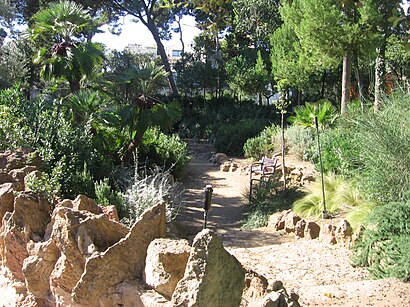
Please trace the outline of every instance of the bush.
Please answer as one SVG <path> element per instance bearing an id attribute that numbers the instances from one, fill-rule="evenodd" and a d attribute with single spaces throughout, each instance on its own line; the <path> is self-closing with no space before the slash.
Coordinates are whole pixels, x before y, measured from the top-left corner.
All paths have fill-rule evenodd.
<path id="1" fill-rule="evenodd" d="M 345 214 L 351 211 L 355 208 L 367 204 L 356 189 L 351 184 L 340 177 L 333 175 L 326 175 L 324 182 L 326 211 L 330 214 L 338 214 L 336 213 Z M 293 207 L 294 212 L 304 217 L 321 217 L 324 208 L 323 203 L 321 180 L 319 176 L 314 183 L 309 189 L 309 193 L 304 197 L 294 202 Z M 356 219 L 356 223 L 360 223 L 360 220 Z"/>
<path id="2" fill-rule="evenodd" d="M 357 146 L 361 149 L 357 152 L 360 168 L 356 171 L 360 179 L 360 186 L 370 199 L 381 203 L 385 203 L 393 201 L 401 201 L 406 191 L 410 190 L 410 107 L 410 94 L 401 94 L 389 97 L 384 103 L 383 109 L 379 112 L 366 114 L 360 118 L 355 120 L 353 129 L 357 131 L 356 138 Z"/>
<path id="3" fill-rule="evenodd" d="M 354 245 L 353 252 L 353 264 L 355 265 L 368 267 L 371 274 L 376 278 L 396 277 L 408 282 L 410 281 L 410 264 L 409 260 L 410 250 L 410 200 L 408 197 L 406 201 L 400 202 L 393 202 L 383 206 L 374 209 L 369 218 L 369 221 L 360 240 Z"/>
<path id="4" fill-rule="evenodd" d="M 141 176 L 135 173 L 134 183 L 127 189 L 123 195 L 124 199 L 124 216 L 121 220 L 121 222 L 130 227 L 146 209 L 163 202 L 166 202 L 166 218 L 168 222 L 175 218 L 179 211 L 181 204 L 183 189 L 179 183 L 173 183 L 169 172 L 162 172 L 159 168 L 150 175 L 146 175 Z"/>
<path id="5" fill-rule="evenodd" d="M 230 124 L 224 124 L 220 125 L 218 131 L 217 129 L 215 144 L 216 151 L 225 153 L 229 155 L 243 155 L 243 147 L 246 141 L 261 132 L 267 123 L 257 119 L 249 119 L 243 120 Z"/>
<path id="6" fill-rule="evenodd" d="M 327 173 L 333 173 L 343 175 L 349 177 L 353 176 L 354 170 L 359 167 L 358 157 L 359 153 L 359 147 L 358 147 L 354 137 L 354 132 L 351 127 L 343 124 L 340 124 L 335 128 L 324 130 L 320 135 L 321 151 L 323 167 L 323 171 Z M 311 162 L 315 163 L 316 169 L 320 169 L 317 145 L 317 138 L 315 137 L 314 143 L 306 151 L 306 155 Z"/>
<path id="7" fill-rule="evenodd" d="M 285 138 L 286 146 L 290 154 L 294 154 L 300 158 L 300 159 L 307 160 L 309 159 L 309 150 L 315 146 L 315 134 L 313 129 L 302 126 L 293 125 L 288 127 L 285 131 Z"/>
<path id="8" fill-rule="evenodd" d="M 277 148 L 275 147 L 276 141 L 275 141 L 280 132 L 280 127 L 274 124 L 267 127 L 263 130 L 256 136 L 247 140 L 244 145 L 243 150 L 246 158 L 252 158 L 258 160 L 264 156 L 271 156 Z"/>
<path id="9" fill-rule="evenodd" d="M 185 168 L 190 159 L 187 150 L 187 144 L 180 140 L 179 136 L 175 135 L 167 135 L 160 131 L 159 128 L 154 127 L 148 129 L 144 134 L 143 139 L 143 143 L 139 151 L 140 161 L 145 161 L 148 167 L 157 166 L 163 169 L 168 170 L 177 177 L 182 175 Z"/>

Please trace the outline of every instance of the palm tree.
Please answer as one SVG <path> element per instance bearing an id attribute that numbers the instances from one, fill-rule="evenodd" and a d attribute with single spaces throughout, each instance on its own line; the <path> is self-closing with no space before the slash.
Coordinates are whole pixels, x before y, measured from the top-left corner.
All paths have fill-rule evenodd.
<path id="1" fill-rule="evenodd" d="M 69 82 L 71 92 L 77 92 L 80 88 L 80 83 L 82 79 L 91 75 L 96 65 L 102 62 L 104 55 L 101 46 L 98 44 L 90 42 L 87 38 L 87 33 L 96 33 L 98 27 L 96 21 L 91 17 L 89 13 L 76 3 L 68 1 L 52 2 L 46 9 L 40 11 L 33 16 L 33 23 L 31 31 L 31 37 L 40 47 L 34 60 L 35 63 L 41 65 L 41 75 L 45 80 L 60 79 L 64 79 Z"/>
<path id="2" fill-rule="evenodd" d="M 139 145 L 146 130 L 151 126 L 159 126 L 164 129 L 170 129 L 172 124 L 181 118 L 181 111 L 179 105 L 175 102 L 166 104 L 162 102 L 154 96 L 160 87 L 165 87 L 167 74 L 163 67 L 159 67 L 153 62 L 148 62 L 138 65 L 134 65 L 129 68 L 121 78 L 123 82 L 132 84 L 136 91 L 131 103 L 120 108 L 118 113 L 122 121 L 124 129 L 127 129 L 131 140 L 124 152 L 122 159 L 123 164 L 130 164 L 134 151 Z"/>
<path id="3" fill-rule="evenodd" d="M 337 112 L 333 105 L 327 100 L 320 100 L 314 103 L 307 102 L 305 105 L 295 107 L 294 109 L 295 115 L 288 118 L 288 120 L 290 123 L 307 127 L 315 127 L 315 117 L 317 118 L 318 124 L 321 128 L 331 125 L 337 117 Z"/>

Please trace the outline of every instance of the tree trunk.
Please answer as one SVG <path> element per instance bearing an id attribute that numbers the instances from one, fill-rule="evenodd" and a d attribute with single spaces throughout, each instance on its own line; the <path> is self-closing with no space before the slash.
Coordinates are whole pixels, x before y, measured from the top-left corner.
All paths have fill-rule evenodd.
<path id="1" fill-rule="evenodd" d="M 285 191 L 286 189 L 286 176 L 285 157 L 285 134 L 284 119 L 285 109 L 284 111 L 285 105 L 284 107 L 284 102 L 282 102 L 281 115 L 281 146 L 282 162 L 282 166 L 283 182 L 283 186 Z"/>
<path id="2" fill-rule="evenodd" d="M 355 53 L 355 74 L 357 82 L 359 97 L 360 102 L 362 111 L 364 111 L 365 106 L 364 104 L 363 93 L 362 91 L 363 87 L 360 76 L 358 58 L 357 53 Z"/>
<path id="3" fill-rule="evenodd" d="M 74 81 L 69 81 L 69 84 L 71 93 L 75 93 L 79 91 L 80 89 L 80 81 L 78 80 L 72 80 Z"/>
<path id="4" fill-rule="evenodd" d="M 181 22 L 182 17 L 178 15 L 176 17 L 176 21 L 178 25 L 179 33 L 179 37 L 181 44 L 181 56 L 184 57 L 185 49 L 185 44 L 184 44 L 182 31 Z"/>
<path id="5" fill-rule="evenodd" d="M 341 114 L 345 114 L 347 110 L 347 105 L 350 99 L 350 89 L 351 61 L 351 55 L 348 51 L 343 58 L 343 62 L 342 83 L 342 89 L 341 110 Z"/>
<path id="6" fill-rule="evenodd" d="M 130 143 L 123 155 L 121 159 L 122 165 L 127 166 L 129 166 L 130 165 L 132 161 L 133 155 L 139 144 L 141 143 L 142 139 L 144 133 L 138 132 L 137 132 L 134 138 Z"/>
<path id="7" fill-rule="evenodd" d="M 158 51 L 163 64 L 165 69 L 168 74 L 168 79 L 171 90 L 174 95 L 179 95 L 179 94 L 174 78 L 168 58 L 163 44 L 162 43 L 156 26 L 152 20 L 148 20 L 147 26 L 151 33 L 157 45 Z"/>
<path id="8" fill-rule="evenodd" d="M 375 84 L 374 105 L 374 111 L 376 112 L 380 110 L 382 93 L 384 89 L 384 85 L 385 65 L 385 58 L 386 40 L 384 39 L 382 43 L 377 49 L 377 55 L 375 67 Z"/>
<path id="9" fill-rule="evenodd" d="M 327 76 L 326 69 L 323 73 L 322 78 L 321 96 L 321 99 L 324 99 L 324 92 L 325 88 L 326 76 Z"/>

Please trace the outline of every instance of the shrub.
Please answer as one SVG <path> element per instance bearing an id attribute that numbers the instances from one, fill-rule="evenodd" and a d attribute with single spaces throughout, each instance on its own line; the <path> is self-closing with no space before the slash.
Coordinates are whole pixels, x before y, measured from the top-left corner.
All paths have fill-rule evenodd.
<path id="1" fill-rule="evenodd" d="M 275 150 L 278 150 L 275 145 L 276 143 L 276 139 L 280 131 L 280 127 L 274 124 L 266 127 L 258 135 L 254 137 L 247 140 L 244 145 L 243 149 L 245 157 L 252 158 L 256 160 L 260 159 L 264 156 L 269 156 L 273 154 Z"/>
<path id="2" fill-rule="evenodd" d="M 374 209 L 369 217 L 369 221 L 360 240 L 354 245 L 353 252 L 353 264 L 355 265 L 368 267 L 371 274 L 376 278 L 396 277 L 408 282 L 410 281 L 410 264 L 409 260 L 410 250 L 410 199 L 408 198 L 402 202 L 392 202 L 388 204 Z"/>
<path id="3" fill-rule="evenodd" d="M 358 155 L 360 167 L 357 172 L 361 179 L 359 184 L 363 190 L 372 200 L 383 203 L 402 200 L 406 191 L 410 190 L 410 116 L 410 94 L 402 94 L 392 96 L 384 102 L 383 109 L 376 113 L 369 113 L 355 120 L 354 128 L 357 132 L 356 137 L 357 144 L 360 148 Z"/>
<path id="4" fill-rule="evenodd" d="M 225 153 L 229 155 L 243 155 L 243 147 L 246 141 L 261 132 L 267 123 L 257 119 L 249 119 L 243 120 L 230 124 L 224 124 L 220 125 L 218 131 L 217 129 L 215 144 L 214 144 L 217 151 Z"/>
<path id="5" fill-rule="evenodd" d="M 170 172 L 162 172 L 159 168 L 150 175 L 141 176 L 136 173 L 133 184 L 126 190 L 123 196 L 124 198 L 124 211 L 125 215 L 121 221 L 121 222 L 130 227 L 141 214 L 147 209 L 162 202 L 166 202 L 166 218 L 168 222 L 175 218 L 179 211 L 181 204 L 181 197 L 183 189 L 179 183 L 172 183 Z"/>
<path id="6" fill-rule="evenodd" d="M 324 182 L 326 211 L 330 214 L 334 214 L 339 213 L 344 214 L 351 211 L 356 207 L 364 205 L 366 203 L 359 193 L 351 184 L 340 177 L 333 175 L 326 175 Z M 319 176 L 314 183 L 309 189 L 309 193 L 304 197 L 294 202 L 293 207 L 294 212 L 304 217 L 321 217 L 324 208 L 323 203 L 321 180 Z"/>
<path id="7" fill-rule="evenodd" d="M 180 140 L 179 136 L 175 135 L 167 135 L 160 131 L 159 128 L 154 127 L 149 129 L 144 133 L 143 140 L 143 144 L 139 151 L 141 161 L 145 161 L 149 167 L 158 166 L 164 169 L 168 170 L 176 176 L 182 175 L 185 168 L 190 159 L 187 150 L 187 144 Z"/>
<path id="8" fill-rule="evenodd" d="M 104 178 L 103 180 L 98 181 L 94 183 L 96 198 L 96 202 L 101 205 L 105 206 L 114 205 L 116 206 L 118 211 L 120 211 L 119 209 L 123 205 L 124 201 L 119 191 L 115 190 L 114 191 L 109 183 L 109 179 L 108 178 Z"/>
<path id="9" fill-rule="evenodd" d="M 293 125 L 288 127 L 285 131 L 285 141 L 288 148 L 288 153 L 297 155 L 300 159 L 307 160 L 309 159 L 309 150 L 313 147 L 315 147 L 315 135 L 314 130 L 303 126 Z"/>

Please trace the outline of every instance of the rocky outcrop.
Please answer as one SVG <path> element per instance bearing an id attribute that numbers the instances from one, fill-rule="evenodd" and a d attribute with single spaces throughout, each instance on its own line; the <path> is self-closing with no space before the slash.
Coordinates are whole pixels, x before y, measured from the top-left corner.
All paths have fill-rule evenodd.
<path id="1" fill-rule="evenodd" d="M 150 243 L 148 248 L 144 273 L 144 279 L 145 283 L 153 288 L 153 289 L 167 298 L 171 298 L 177 284 L 181 280 L 183 276 L 190 252 L 190 246 L 187 240 L 157 239 Z"/>
<path id="2" fill-rule="evenodd" d="M 284 228 L 287 233 L 295 232 L 297 222 L 301 220 L 301 218 L 293 212 L 289 212 L 286 216 L 285 221 L 285 226 Z"/>
<path id="3" fill-rule="evenodd" d="M 1 228 L 3 218 L 7 211 L 8 212 L 12 212 L 14 209 L 14 196 L 12 183 L 5 183 L 0 185 L 0 226 Z"/>
<path id="4" fill-rule="evenodd" d="M 221 239 L 209 230 L 205 229 L 195 237 L 184 276 L 179 282 L 172 297 L 173 304 L 180 306 L 239 306 L 241 300 L 244 283 L 245 272 L 238 260 L 226 251 L 223 246 Z"/>
<path id="5" fill-rule="evenodd" d="M 349 247 L 352 241 L 353 230 L 350 224 L 347 220 L 343 219 L 339 223 L 335 230 L 335 235 L 337 243 L 343 246 L 348 247 Z"/>
<path id="6" fill-rule="evenodd" d="M 95 214 L 99 214 L 103 212 L 102 211 L 101 209 L 94 200 L 89 198 L 84 195 L 78 195 L 76 199 L 73 202 L 73 208 L 74 210 L 83 211 L 87 211 Z"/>
<path id="7" fill-rule="evenodd" d="M 105 293 L 107 289 L 112 287 L 120 283 L 125 280 L 131 280 L 141 276 L 144 269 L 148 246 L 154 239 L 163 237 L 165 234 L 165 204 L 160 204 L 146 211 L 145 211 L 141 217 L 135 222 L 129 233 L 125 237 L 102 253 L 95 254 L 87 259 L 84 272 L 73 290 L 72 295 L 75 302 L 87 306 L 98 306 L 99 297 Z"/>

